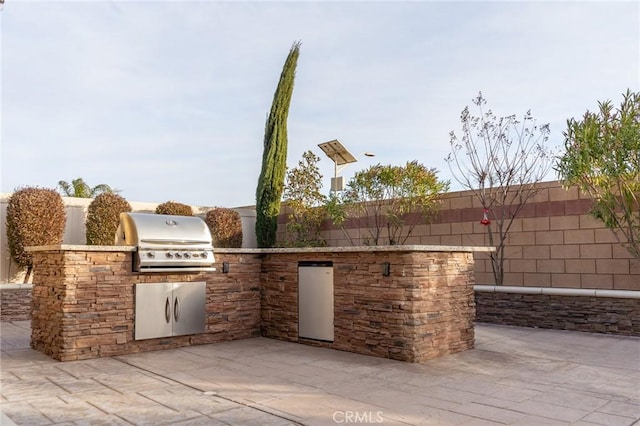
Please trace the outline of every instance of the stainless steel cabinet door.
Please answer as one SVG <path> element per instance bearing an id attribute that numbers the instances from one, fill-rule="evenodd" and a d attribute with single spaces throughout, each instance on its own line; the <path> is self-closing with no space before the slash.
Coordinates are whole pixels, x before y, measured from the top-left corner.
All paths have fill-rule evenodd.
<path id="1" fill-rule="evenodd" d="M 299 337 L 328 341 L 334 341 L 334 299 L 333 266 L 304 266 L 300 265 L 298 269 L 299 311 Z"/>
<path id="2" fill-rule="evenodd" d="M 172 312 L 173 318 L 173 329 L 172 336 L 203 333 L 205 330 L 206 312 L 205 314 L 206 296 L 206 282 L 189 282 L 187 283 L 174 283 Z"/>
<path id="3" fill-rule="evenodd" d="M 172 311 L 173 299 L 172 295 L 173 283 L 156 283 L 152 284 L 136 284 L 135 289 L 135 340 L 163 337 L 171 335 L 172 325 Z"/>
<path id="4" fill-rule="evenodd" d="M 202 333 L 205 331 L 206 313 L 206 282 L 182 282 L 178 283 L 159 283 L 135 284 L 135 340 Z"/>

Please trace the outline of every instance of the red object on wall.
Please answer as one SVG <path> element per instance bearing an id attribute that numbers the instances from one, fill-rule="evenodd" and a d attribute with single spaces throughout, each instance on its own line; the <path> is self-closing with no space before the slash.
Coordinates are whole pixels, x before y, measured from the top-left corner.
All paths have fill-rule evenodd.
<path id="1" fill-rule="evenodd" d="M 483 219 L 479 222 L 483 225 L 487 226 L 491 224 L 491 222 L 489 218 L 488 217 L 488 209 L 485 208 L 483 212 Z"/>

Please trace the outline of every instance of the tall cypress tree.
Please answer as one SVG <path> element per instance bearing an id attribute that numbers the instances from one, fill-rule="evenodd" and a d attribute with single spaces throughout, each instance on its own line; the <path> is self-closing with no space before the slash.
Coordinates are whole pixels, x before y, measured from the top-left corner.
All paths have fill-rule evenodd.
<path id="1" fill-rule="evenodd" d="M 274 96 L 270 112 L 265 125 L 264 148 L 262 162 L 262 167 L 256 191 L 256 234 L 258 247 L 266 248 L 275 246 L 277 226 L 277 220 L 280 210 L 280 202 L 284 188 L 288 139 L 287 134 L 287 119 L 293 91 L 296 66 L 299 55 L 300 42 L 294 42 L 286 59 Z"/>

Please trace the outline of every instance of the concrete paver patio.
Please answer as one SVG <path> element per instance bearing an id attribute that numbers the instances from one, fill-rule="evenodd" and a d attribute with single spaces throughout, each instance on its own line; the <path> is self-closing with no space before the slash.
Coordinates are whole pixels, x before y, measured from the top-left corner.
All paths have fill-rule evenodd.
<path id="1" fill-rule="evenodd" d="M 162 425 L 316 425 L 339 424 L 428 425 L 640 425 L 640 338 L 477 324 L 475 349 L 418 365 L 261 338 L 74 362 L 57 362 L 29 348 L 30 323 L 25 322 L 0 323 L 1 350 L 0 371 L 2 425 Z"/>

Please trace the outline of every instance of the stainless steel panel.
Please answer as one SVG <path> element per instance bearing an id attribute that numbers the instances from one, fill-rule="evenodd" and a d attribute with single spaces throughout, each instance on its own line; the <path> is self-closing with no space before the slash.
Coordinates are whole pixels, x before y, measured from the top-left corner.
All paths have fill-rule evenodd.
<path id="1" fill-rule="evenodd" d="M 193 250 L 184 249 L 180 250 L 159 250 L 139 249 L 134 257 L 134 271 L 147 272 L 163 272 L 180 269 L 184 271 L 190 270 L 195 271 L 216 270 L 213 268 L 214 258 L 212 249 L 205 250 L 201 249 Z"/>
<path id="2" fill-rule="evenodd" d="M 188 283 L 175 283 L 173 293 L 174 300 L 173 305 L 173 335 L 182 335 L 203 333 L 205 330 L 205 324 L 206 318 L 205 314 L 206 300 L 206 282 L 190 282 Z"/>
<path id="3" fill-rule="evenodd" d="M 120 216 L 120 220 L 115 239 L 117 245 L 123 245 L 137 246 L 138 250 L 133 254 L 133 272 L 173 272 L 168 268 L 180 268 L 185 272 L 213 271 L 214 257 L 211 234 L 205 222 L 199 217 L 122 212 Z"/>
<path id="4" fill-rule="evenodd" d="M 187 246 L 193 249 L 204 248 L 212 248 L 212 237 L 206 224 L 201 218 L 194 216 L 187 216 L 165 215 L 142 213 L 129 213 L 125 212 L 120 214 L 120 220 L 119 227 L 116 233 L 116 245 L 137 245 L 142 248 L 149 248 L 173 246 L 183 247 Z"/>
<path id="5" fill-rule="evenodd" d="M 152 283 L 135 285 L 135 326 L 134 335 L 136 340 L 201 333 L 205 332 L 206 312 L 206 282 L 180 282 L 178 283 Z"/>
<path id="6" fill-rule="evenodd" d="M 171 310 L 173 302 L 172 292 L 173 288 L 173 283 L 155 283 L 153 284 L 136 284 L 135 289 L 135 340 L 163 337 L 171 335 L 172 324 L 171 315 Z"/>
<path id="7" fill-rule="evenodd" d="M 217 269 L 214 267 L 188 266 L 161 267 L 151 266 L 144 266 L 136 268 L 136 272 L 147 272 L 151 273 L 164 272 L 174 273 L 195 272 L 215 272 Z"/>
<path id="8" fill-rule="evenodd" d="M 298 269 L 299 313 L 299 337 L 328 341 L 334 341 L 334 301 L 333 266 L 322 266 L 300 265 Z"/>

